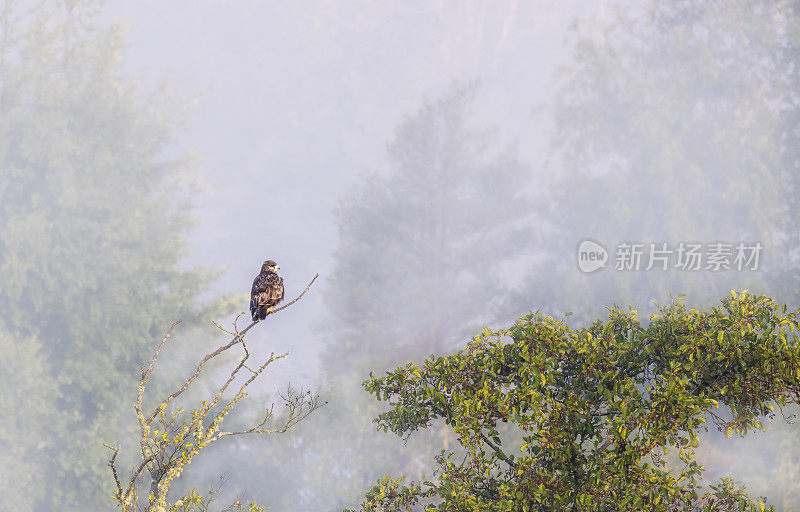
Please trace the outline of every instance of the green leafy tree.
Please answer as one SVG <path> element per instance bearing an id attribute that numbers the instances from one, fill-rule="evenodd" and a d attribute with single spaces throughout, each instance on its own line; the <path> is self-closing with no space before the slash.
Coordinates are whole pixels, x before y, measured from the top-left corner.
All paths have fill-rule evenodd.
<path id="1" fill-rule="evenodd" d="M 362 511 L 410 511 L 420 500 L 428 503 L 425 510 L 526 511 L 764 511 L 763 499 L 753 499 L 728 478 L 704 493 L 702 487 L 703 468 L 693 458 L 708 415 L 728 436 L 757 427 L 766 414 L 800 400 L 800 353 L 798 312 L 791 312 L 764 296 L 732 292 L 719 307 L 706 311 L 688 308 L 680 301 L 661 308 L 644 327 L 633 310 L 611 309 L 607 319 L 577 330 L 537 311 L 521 318 L 510 329 L 493 332 L 487 329 L 456 354 L 430 358 L 420 365 L 411 363 L 364 382 L 365 388 L 378 399 L 389 402 L 390 410 L 378 415 L 379 428 L 406 436 L 441 419 L 454 431 L 468 456 L 455 458 L 444 450 L 438 458 L 438 479 L 408 486 L 384 477 L 367 495 Z M 666 469 L 664 459 L 673 449 L 682 464 L 677 472 Z"/>
<path id="2" fill-rule="evenodd" d="M 3 393 L 0 453 L 5 468 L 0 483 L 0 508 L 22 512 L 62 510 L 100 510 L 109 505 L 104 441 L 132 431 L 126 416 L 131 410 L 120 397 L 137 385 L 132 370 L 146 358 L 148 341 L 159 337 L 175 318 L 210 318 L 196 299 L 217 274 L 200 269 L 182 270 L 178 262 L 185 254 L 186 233 L 190 226 L 190 198 L 200 175 L 189 159 L 169 156 L 169 148 L 180 122 L 180 110 L 161 90 L 145 94 L 129 83 L 121 68 L 122 29 L 96 23 L 94 2 L 6 2 L 0 8 L 0 305 L 1 387 L 14 393 Z M 220 302 L 207 306 L 215 315 L 226 314 L 230 305 Z"/>

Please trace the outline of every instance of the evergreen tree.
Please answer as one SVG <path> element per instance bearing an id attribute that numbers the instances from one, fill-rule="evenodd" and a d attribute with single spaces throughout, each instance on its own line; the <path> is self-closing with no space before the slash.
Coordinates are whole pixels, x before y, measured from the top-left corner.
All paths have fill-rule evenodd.
<path id="1" fill-rule="evenodd" d="M 96 23 L 93 2 L 72 1 L 31 7 L 6 2 L 0 15 L 0 258 L 0 342 L 4 356 L 0 364 L 0 387 L 14 392 L 4 393 L 0 442 L 5 476 L 0 481 L 0 508 L 17 511 L 98 510 L 108 506 L 109 486 L 103 440 L 116 439 L 131 425 L 128 400 L 119 400 L 136 387 L 137 369 L 153 342 L 176 319 L 191 320 L 198 312 L 197 297 L 214 276 L 201 270 L 180 270 L 191 213 L 188 199 L 198 178 L 197 170 L 185 161 L 166 157 L 179 111 L 161 91 L 145 95 L 127 82 L 118 58 L 122 47 L 121 27 L 106 27 Z"/>
<path id="2" fill-rule="evenodd" d="M 358 192 L 343 200 L 337 211 L 340 242 L 326 300 L 333 340 L 325 359 L 330 378 L 369 370 L 420 355 L 445 352 L 483 323 L 505 314 L 502 299 L 506 288 L 504 266 L 522 257 L 531 240 L 529 187 L 530 173 L 509 148 L 494 156 L 489 153 L 491 134 L 468 127 L 469 110 L 475 94 L 475 86 L 457 86 L 439 99 L 428 103 L 402 123 L 388 149 L 389 172 L 369 176 Z"/>

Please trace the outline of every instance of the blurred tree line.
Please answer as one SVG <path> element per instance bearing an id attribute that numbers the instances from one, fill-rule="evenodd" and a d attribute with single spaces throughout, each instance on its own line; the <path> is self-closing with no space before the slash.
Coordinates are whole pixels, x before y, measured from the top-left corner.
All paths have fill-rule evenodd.
<path id="1" fill-rule="evenodd" d="M 693 0 L 651 3 L 616 10 L 604 27 L 575 24 L 575 63 L 564 68 L 554 112 L 556 124 L 554 150 L 564 174 L 552 196 L 553 214 L 559 232 L 552 238 L 553 274 L 536 273 L 530 289 L 552 281 L 564 286 L 554 302 L 556 309 L 577 311 L 594 317 L 603 314 L 602 305 L 617 301 L 645 306 L 655 299 L 665 302 L 669 293 L 685 293 L 700 304 L 709 305 L 732 288 L 768 290 L 780 301 L 797 302 L 798 226 L 797 190 L 800 165 L 798 141 L 800 90 L 798 79 L 798 7 L 796 3 L 755 1 L 707 2 Z M 577 241 L 590 236 L 607 244 L 609 252 L 619 242 L 669 243 L 673 249 L 678 242 L 760 242 L 763 246 L 758 272 L 701 271 L 600 272 L 590 278 L 572 270 Z"/>
<path id="2" fill-rule="evenodd" d="M 102 439 L 123 439 L 135 429 L 130 407 L 137 381 L 138 364 L 151 352 L 152 344 L 175 319 L 209 318 L 231 309 L 221 302 L 202 307 L 197 297 L 216 276 L 205 269 L 181 270 L 178 263 L 184 252 L 191 214 L 190 197 L 197 192 L 198 169 L 191 160 L 164 154 L 179 126 L 180 108 L 162 91 L 143 92 L 132 86 L 120 70 L 121 29 L 95 23 L 96 2 L 22 3 L 8 1 L 0 9 L 0 307 L 0 419 L 0 511 L 9 512 L 100 510 L 109 508 L 111 489 Z"/>

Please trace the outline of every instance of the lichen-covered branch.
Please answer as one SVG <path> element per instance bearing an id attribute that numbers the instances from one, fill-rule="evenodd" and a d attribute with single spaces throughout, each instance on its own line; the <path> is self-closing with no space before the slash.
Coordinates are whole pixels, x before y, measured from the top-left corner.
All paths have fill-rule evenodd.
<path id="1" fill-rule="evenodd" d="M 179 477 L 197 454 L 209 444 L 227 436 L 251 434 L 273 434 L 285 432 L 323 404 L 308 391 L 295 391 L 290 387 L 285 396 L 281 395 L 287 408 L 287 413 L 280 425 L 268 426 L 274 408 L 268 406 L 262 421 L 251 427 L 238 430 L 222 431 L 223 420 L 247 394 L 247 389 L 273 362 L 288 357 L 288 352 L 277 355 L 273 352 L 257 366 L 246 365 L 252 354 L 247 347 L 244 335 L 258 322 L 253 322 L 239 332 L 237 325 L 240 315 L 234 320 L 232 331 L 214 322 L 219 329 L 232 336 L 231 340 L 204 356 L 197 365 L 193 373 L 173 392 L 158 402 L 151 413 L 144 415 L 143 401 L 150 378 L 162 351 L 180 321 L 174 323 L 160 342 L 146 368 L 142 364 L 142 372 L 134 407 L 141 433 L 140 440 L 141 461 L 124 487 L 116 465 L 120 448 L 105 444 L 113 453 L 109 462 L 116 488 L 113 497 L 123 511 L 165 512 L 173 506 L 167 503 L 167 496 L 172 482 Z M 231 370 L 226 380 L 212 395 L 188 412 L 182 407 L 171 405 L 174 400 L 184 394 L 198 378 L 208 363 L 235 346 L 241 346 L 241 357 Z M 139 485 L 143 474 L 150 474 L 149 495 L 140 501 Z M 294 300 L 270 313 L 274 314 L 292 305 L 302 298 L 317 278 L 318 273 Z M 177 501 L 196 500 L 204 498 L 193 490 L 191 495 Z M 232 396 L 228 393 L 235 381 L 240 383 Z M 242 368 L 249 372 L 244 379 L 238 379 Z"/>

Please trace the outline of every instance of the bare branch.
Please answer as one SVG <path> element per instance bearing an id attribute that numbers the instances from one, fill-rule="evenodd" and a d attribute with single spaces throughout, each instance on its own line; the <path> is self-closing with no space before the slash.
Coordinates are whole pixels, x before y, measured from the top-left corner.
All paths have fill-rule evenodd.
<path id="1" fill-rule="evenodd" d="M 317 273 L 314 277 L 299 296 L 290 302 L 278 308 L 272 310 L 272 314 L 276 313 L 282 310 L 287 308 L 292 305 L 303 297 L 305 293 L 306 293 L 317 278 L 318 278 L 319 274 Z"/>
<path id="2" fill-rule="evenodd" d="M 141 413 L 142 399 L 147 383 L 155 365 L 157 359 L 166 342 L 171 335 L 174 329 L 181 321 L 179 320 L 174 322 L 160 343 L 153 355 L 146 371 L 143 371 L 138 390 L 137 399 L 134 407 L 137 412 Z"/>
<path id="3" fill-rule="evenodd" d="M 111 458 L 108 463 L 108 466 L 111 468 L 116 485 L 117 486 L 118 496 L 122 497 L 122 488 L 121 483 L 118 477 L 117 468 L 116 470 L 115 460 L 120 450 L 120 446 L 114 447 L 106 443 L 102 444 L 114 452 Z"/>
<path id="4" fill-rule="evenodd" d="M 311 396 L 310 392 L 295 391 L 289 387 L 286 397 L 280 395 L 286 403 L 285 404 L 289 409 L 289 414 L 281 428 L 273 429 L 266 429 L 262 428 L 273 414 L 273 408 L 267 409 L 264 418 L 260 423 L 249 429 L 239 431 L 225 432 L 218 433 L 214 439 L 215 440 L 225 436 L 233 435 L 256 434 L 279 434 L 287 432 L 290 428 L 304 419 L 314 411 L 328 403 L 326 402 L 319 404 L 319 396 Z"/>
<path id="5" fill-rule="evenodd" d="M 197 365 L 193 373 L 172 393 L 158 403 L 150 415 L 145 417 L 142 410 L 143 397 L 156 363 L 165 345 L 180 321 L 173 323 L 153 354 L 147 367 L 143 366 L 134 407 L 141 431 L 140 441 L 142 460 L 132 475 L 124 491 L 116 467 L 116 458 L 121 448 L 105 445 L 114 452 L 109 462 L 117 490 L 115 499 L 124 510 L 134 510 L 139 498 L 137 489 L 141 475 L 146 468 L 151 476 L 150 501 L 147 510 L 166 511 L 166 498 L 171 482 L 180 476 L 183 470 L 204 446 L 224 436 L 251 433 L 282 433 L 319 407 L 316 397 L 293 395 L 287 401 L 290 413 L 282 428 L 271 430 L 264 428 L 273 414 L 271 408 L 267 410 L 263 419 L 252 428 L 238 432 L 219 432 L 223 419 L 246 394 L 247 387 L 273 362 L 286 357 L 288 353 L 276 355 L 273 351 L 266 360 L 257 367 L 246 364 L 251 355 L 243 337 L 257 322 L 253 322 L 240 331 L 238 327 L 238 321 L 244 313 L 240 313 L 233 321 L 233 330 L 226 329 L 216 322 L 212 322 L 220 330 L 231 335 L 232 339 L 204 356 Z M 182 407 L 175 408 L 173 412 L 166 413 L 170 402 L 182 395 L 199 376 L 208 362 L 241 342 L 243 355 L 231 371 L 229 376 L 209 400 L 203 402 L 198 409 L 191 411 L 191 420 L 179 418 L 184 412 Z M 237 377 L 243 367 L 251 373 L 232 398 L 223 400 L 223 396 Z M 267 312 L 272 314 L 291 306 L 301 299 L 320 275 L 316 275 L 296 298 L 280 308 Z M 210 410 L 218 405 L 222 400 L 224 406 L 214 415 L 206 428 L 205 424 Z M 163 428 L 163 435 L 152 431 L 151 423 L 159 417 L 159 428 Z"/>
<path id="6" fill-rule="evenodd" d="M 161 402 L 155 409 L 147 419 L 148 425 L 156 417 L 159 411 L 159 407 L 168 405 L 174 398 L 176 398 L 186 391 L 193 381 L 198 377 L 206 363 L 210 360 L 219 355 L 241 341 L 241 334 L 237 334 L 232 341 L 218 348 L 204 357 L 198 365 L 195 371 L 185 382 L 181 387 Z"/>
<path id="7" fill-rule="evenodd" d="M 243 336 L 259 321 L 254 321 L 241 331 L 236 331 L 236 323 L 243 313 L 240 313 L 235 319 L 233 332 L 225 329 L 216 322 L 213 322 L 215 326 L 227 333 L 233 335 L 233 339 L 225 345 L 221 346 L 211 353 L 205 356 L 198 365 L 195 371 L 183 385 L 171 395 L 164 400 L 161 404 L 168 404 L 175 398 L 179 396 L 188 389 L 189 385 L 198 377 L 206 363 L 239 342 L 243 342 Z M 318 272 L 300 294 L 300 295 L 290 302 L 281 307 L 268 312 L 268 315 L 276 313 L 292 305 L 302 298 L 319 276 Z M 153 357 L 148 372 L 152 371 L 153 365 L 166 339 L 165 339 L 159 347 Z M 158 413 L 158 407 L 147 419 L 148 424 L 153 420 Z"/>
<path id="8" fill-rule="evenodd" d="M 124 497 L 128 497 L 131 493 L 136 482 L 139 476 L 144 469 L 155 457 L 155 455 L 151 455 L 151 456 L 143 460 L 137 469 L 133 474 L 130 480 L 128 487 L 125 492 Z"/>
<path id="9" fill-rule="evenodd" d="M 258 368 L 241 386 L 237 393 L 215 416 L 206 430 L 206 435 L 212 435 L 224 417 L 235 405 L 238 401 L 246 395 L 245 390 L 266 368 L 269 365 L 276 360 L 285 358 L 289 352 L 276 356 L 273 351 L 267 360 L 262 364 Z M 204 412 L 208 410 L 218 402 L 225 389 L 235 376 L 233 372 L 231 377 L 219 391 L 212 402 L 206 405 Z M 208 439 L 209 443 L 214 441 L 221 436 Z M 241 362 L 235 371 L 236 373 L 241 366 Z"/>
<path id="10" fill-rule="evenodd" d="M 517 468 L 516 463 L 512 460 L 503 452 L 501 448 L 489 439 L 486 435 L 481 432 L 480 436 L 489 447 L 496 453 L 499 458 L 505 462 L 510 466 L 515 469 Z"/>

